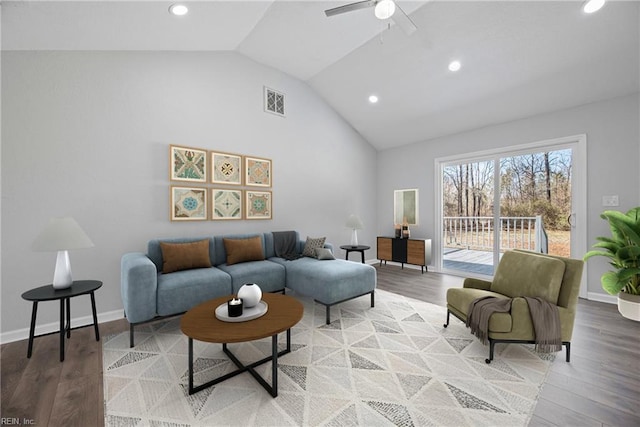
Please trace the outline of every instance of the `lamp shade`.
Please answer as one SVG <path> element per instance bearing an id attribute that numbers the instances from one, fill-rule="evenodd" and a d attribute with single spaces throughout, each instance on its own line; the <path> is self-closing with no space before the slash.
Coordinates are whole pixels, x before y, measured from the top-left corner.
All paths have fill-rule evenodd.
<path id="1" fill-rule="evenodd" d="M 52 218 L 42 232 L 36 238 L 32 244 L 32 249 L 36 251 L 54 251 L 94 247 L 93 243 L 79 225 L 73 217 L 58 217 Z"/>
<path id="2" fill-rule="evenodd" d="M 346 224 L 346 227 L 352 229 L 356 230 L 360 230 L 364 228 L 364 226 L 360 218 L 353 214 L 348 217 Z"/>

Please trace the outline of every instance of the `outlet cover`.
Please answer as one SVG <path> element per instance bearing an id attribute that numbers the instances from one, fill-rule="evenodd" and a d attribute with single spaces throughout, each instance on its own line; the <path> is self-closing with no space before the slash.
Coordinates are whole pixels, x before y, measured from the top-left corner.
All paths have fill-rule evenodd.
<path id="1" fill-rule="evenodd" d="M 618 195 L 613 195 L 611 196 L 603 196 L 602 199 L 602 206 L 609 207 L 615 207 L 619 206 L 619 199 Z"/>

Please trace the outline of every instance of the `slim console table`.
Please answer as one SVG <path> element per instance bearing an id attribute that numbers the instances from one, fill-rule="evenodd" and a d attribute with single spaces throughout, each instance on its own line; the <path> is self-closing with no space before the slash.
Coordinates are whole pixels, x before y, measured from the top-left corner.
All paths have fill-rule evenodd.
<path id="1" fill-rule="evenodd" d="M 421 272 L 428 271 L 428 266 L 431 261 L 431 239 L 417 239 L 411 238 L 407 239 L 387 237 L 379 237 L 377 239 L 377 257 L 380 261 L 380 266 L 383 262 L 391 261 L 401 263 L 403 269 L 405 263 L 415 265 L 421 266 Z"/>

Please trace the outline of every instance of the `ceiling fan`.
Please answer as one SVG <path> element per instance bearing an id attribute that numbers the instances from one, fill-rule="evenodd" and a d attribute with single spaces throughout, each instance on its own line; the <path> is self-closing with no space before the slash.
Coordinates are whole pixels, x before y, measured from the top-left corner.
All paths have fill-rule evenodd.
<path id="1" fill-rule="evenodd" d="M 375 15 L 378 19 L 383 20 L 391 18 L 407 35 L 410 35 L 417 30 L 416 26 L 406 13 L 392 0 L 364 0 L 326 10 L 325 11 L 326 16 L 329 17 L 365 8 L 374 7 L 374 11 Z"/>

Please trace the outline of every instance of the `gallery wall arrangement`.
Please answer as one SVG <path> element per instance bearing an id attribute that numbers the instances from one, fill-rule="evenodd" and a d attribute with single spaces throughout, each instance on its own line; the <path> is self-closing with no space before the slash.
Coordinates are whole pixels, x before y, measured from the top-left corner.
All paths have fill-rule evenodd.
<path id="1" fill-rule="evenodd" d="M 170 145 L 169 150 L 170 181 L 175 182 L 170 185 L 170 221 L 237 220 L 248 219 L 272 219 L 272 191 L 266 189 L 272 188 L 272 163 L 270 159 L 182 146 Z"/>

